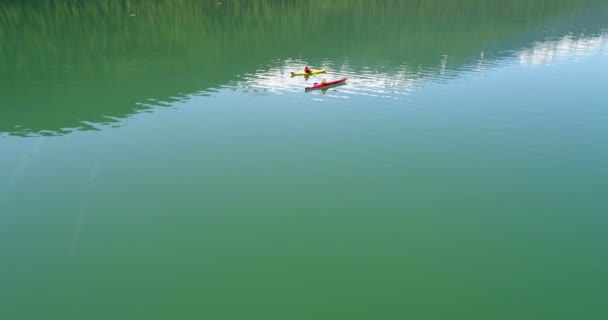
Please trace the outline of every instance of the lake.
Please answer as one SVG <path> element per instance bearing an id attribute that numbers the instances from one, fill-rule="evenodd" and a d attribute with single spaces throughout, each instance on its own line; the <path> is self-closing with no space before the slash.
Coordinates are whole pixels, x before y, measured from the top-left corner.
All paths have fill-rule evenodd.
<path id="1" fill-rule="evenodd" d="M 0 4 L 0 319 L 607 319 L 605 306 L 608 275 L 608 2 L 601 0 L 405 0 L 221 0 L 217 1 L 175 0 L 22 1 L 7 0 Z M 305 86 L 346 77 L 345 85 L 305 93 Z M 308 66 L 328 73 L 307 77 L 289 75 Z"/>

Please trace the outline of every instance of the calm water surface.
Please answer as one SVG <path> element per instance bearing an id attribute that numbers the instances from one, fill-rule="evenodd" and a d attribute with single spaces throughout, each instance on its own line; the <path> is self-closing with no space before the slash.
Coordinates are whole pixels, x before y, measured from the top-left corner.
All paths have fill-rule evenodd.
<path id="1" fill-rule="evenodd" d="M 608 283 L 608 101 L 608 2 L 591 0 L 431 1 L 426 0 L 246 1 L 51 1 L 7 1 L 0 4 L 0 319 L 607 319 L 605 306 Z M 349 77 L 347 84 L 324 91 L 303 92 L 313 82 Z M 326 75 L 307 78 L 289 76 L 307 65 L 329 69 Z"/>

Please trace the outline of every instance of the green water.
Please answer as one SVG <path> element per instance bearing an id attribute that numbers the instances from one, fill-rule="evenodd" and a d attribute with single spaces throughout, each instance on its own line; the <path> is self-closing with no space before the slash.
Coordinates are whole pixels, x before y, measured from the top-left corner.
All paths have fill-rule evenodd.
<path id="1" fill-rule="evenodd" d="M 220 1 L 47 0 L 43 1 L 5 1 L 0 4 L 0 319 L 607 319 L 608 261 L 608 2 L 597 0 L 449 0 Z M 303 92 L 313 82 L 349 77 L 347 84 L 325 91 Z M 310 79 L 289 76 L 307 64 L 330 72 Z"/>

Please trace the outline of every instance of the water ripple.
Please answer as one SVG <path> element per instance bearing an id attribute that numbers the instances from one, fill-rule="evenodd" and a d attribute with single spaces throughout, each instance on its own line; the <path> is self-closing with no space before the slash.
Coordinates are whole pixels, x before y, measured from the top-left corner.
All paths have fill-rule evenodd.
<path id="1" fill-rule="evenodd" d="M 239 80 L 231 83 L 230 87 L 239 91 L 263 95 L 274 94 L 298 93 L 292 97 L 296 99 L 309 99 L 315 101 L 326 101 L 345 100 L 355 97 L 368 97 L 384 99 L 391 101 L 399 101 L 412 94 L 416 86 L 420 84 L 420 75 L 404 67 L 400 67 L 391 73 L 366 66 L 355 70 L 346 63 L 337 63 L 329 62 L 315 67 L 329 70 L 324 74 L 312 75 L 308 77 L 300 76 L 292 77 L 290 73 L 301 69 L 305 62 L 297 60 L 285 60 L 266 70 L 259 70 L 254 73 L 246 73 L 238 76 Z M 340 79 L 341 78 L 348 78 L 345 85 L 331 87 L 326 90 L 320 90 L 305 92 L 304 88 L 324 79 L 328 81 Z"/>
<path id="2" fill-rule="evenodd" d="M 583 57 L 603 52 L 608 45 L 608 34 L 602 34 L 598 36 L 586 37 L 577 37 L 570 35 L 565 36 L 561 38 L 556 38 L 548 39 L 542 42 L 535 42 L 531 48 L 525 49 L 519 54 L 520 63 L 527 66 L 535 66 L 553 63 L 566 60 L 577 60 Z"/>

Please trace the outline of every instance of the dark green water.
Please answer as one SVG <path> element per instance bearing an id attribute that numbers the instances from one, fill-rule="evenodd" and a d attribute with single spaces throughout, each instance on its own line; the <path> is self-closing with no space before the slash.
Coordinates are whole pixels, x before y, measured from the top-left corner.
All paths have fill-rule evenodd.
<path id="1" fill-rule="evenodd" d="M 607 319 L 608 261 L 608 2 L 597 0 L 450 0 L 221 1 L 42 1 L 5 1 L 0 4 L 0 319 Z M 303 92 L 313 82 L 349 77 L 347 84 L 322 92 Z M 288 75 L 306 65 L 330 70 L 326 75 L 305 79 Z"/>

